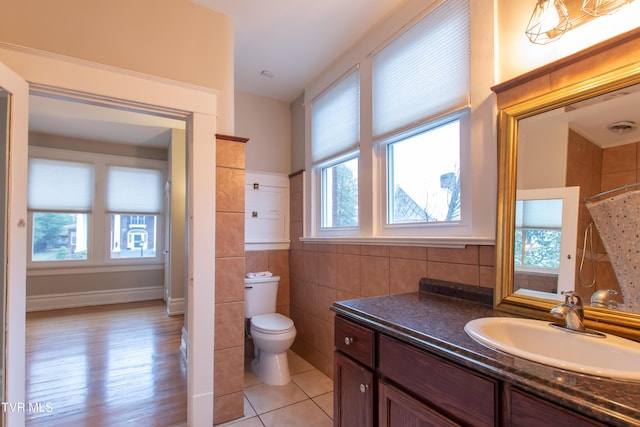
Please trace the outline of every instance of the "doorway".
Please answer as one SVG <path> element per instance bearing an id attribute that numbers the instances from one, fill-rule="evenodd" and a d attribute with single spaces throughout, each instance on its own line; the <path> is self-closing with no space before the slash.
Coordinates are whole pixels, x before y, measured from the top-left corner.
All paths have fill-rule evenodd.
<path id="1" fill-rule="evenodd" d="M 163 406 L 172 422 L 186 423 L 186 363 L 177 363 L 181 350 L 182 312 L 170 307 L 171 302 L 184 297 L 186 273 L 183 252 L 177 258 L 169 255 L 172 228 L 171 204 L 182 205 L 182 215 L 175 218 L 176 229 L 184 230 L 185 192 L 183 187 L 181 200 L 168 198 L 163 206 L 165 185 L 173 179 L 184 184 L 186 171 L 183 121 L 84 103 L 32 92 L 29 102 L 29 166 L 27 290 L 27 379 L 26 398 L 36 410 L 26 412 L 27 425 L 42 425 L 57 420 L 71 424 L 83 420 L 115 420 L 125 416 L 147 423 L 160 413 L 150 410 L 144 411 L 135 408 Z M 174 390 L 185 390 L 169 395 L 174 401 L 166 402 L 167 395 L 158 382 L 161 378 Z M 168 263 L 175 263 L 171 271 L 182 270 L 173 279 L 162 277 Z M 184 250 L 186 237 L 181 233 L 182 242 L 173 242 Z M 64 382 L 66 391 L 55 393 L 60 384 Z M 157 402 L 149 401 L 152 392 L 157 392 Z M 173 330 L 167 331 L 164 325 L 170 322 Z M 183 160 L 171 165 L 173 157 Z M 59 325 L 57 333 L 50 325 Z M 164 310 L 160 310 L 165 295 Z M 123 413 L 125 403 L 130 408 Z"/>
<path id="2" fill-rule="evenodd" d="M 14 51 L 0 47 L 0 60 L 22 79 L 28 81 L 31 91 L 54 93 L 59 96 L 117 108 L 183 119 L 187 122 L 187 152 L 188 176 L 187 181 L 188 221 L 186 234 L 188 238 L 187 285 L 188 300 L 186 305 L 188 385 L 187 401 L 188 423 L 193 426 L 211 425 L 213 416 L 213 366 L 214 312 L 210 302 L 215 298 L 215 265 L 209 261 L 211 254 L 215 252 L 215 202 L 209 195 L 215 182 L 215 143 L 217 95 L 214 91 L 182 85 L 94 64 L 34 51 Z M 9 279 L 8 300 L 8 317 L 15 316 L 15 320 L 9 323 L 7 350 L 13 380 L 7 378 L 7 398 L 24 403 L 24 342 L 25 284 L 18 281 L 13 285 Z M 20 240 L 9 261 L 9 269 L 15 274 L 26 275 L 25 257 L 26 237 L 25 228 L 26 200 L 15 199 L 9 220 L 15 217 L 16 221 L 10 223 L 9 234 Z M 24 425 L 24 412 L 7 413 L 7 426 Z M 12 170 L 27 171 L 26 153 L 12 159 Z M 25 136 L 20 142 L 26 152 L 26 120 L 15 124 L 15 129 Z M 19 102 L 24 111 L 28 110 L 26 96 Z"/>

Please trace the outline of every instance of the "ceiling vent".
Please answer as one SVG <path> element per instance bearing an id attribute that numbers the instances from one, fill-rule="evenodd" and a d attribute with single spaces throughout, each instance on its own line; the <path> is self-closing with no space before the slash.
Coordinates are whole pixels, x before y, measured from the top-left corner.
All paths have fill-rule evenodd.
<path id="1" fill-rule="evenodd" d="M 637 127 L 636 123 L 632 121 L 620 121 L 611 124 L 607 126 L 607 129 L 620 135 L 627 133 L 633 130 Z"/>

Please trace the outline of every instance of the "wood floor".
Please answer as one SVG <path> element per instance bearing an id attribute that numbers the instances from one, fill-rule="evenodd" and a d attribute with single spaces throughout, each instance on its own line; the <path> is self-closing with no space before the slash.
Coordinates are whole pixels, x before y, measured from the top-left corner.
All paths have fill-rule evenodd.
<path id="1" fill-rule="evenodd" d="M 26 397 L 32 408 L 26 415 L 26 426 L 62 426 L 85 427 L 116 426 L 165 426 L 186 425 L 186 407 L 187 368 L 180 350 L 181 331 L 183 324 L 183 316 L 167 316 L 163 301 L 147 302 L 27 313 L 26 342 Z"/>

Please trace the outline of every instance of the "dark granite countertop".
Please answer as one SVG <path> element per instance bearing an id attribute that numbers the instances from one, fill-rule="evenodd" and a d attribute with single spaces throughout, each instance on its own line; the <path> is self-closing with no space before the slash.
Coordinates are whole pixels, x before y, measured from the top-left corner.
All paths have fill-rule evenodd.
<path id="1" fill-rule="evenodd" d="M 427 292 L 416 292 L 405 294 L 365 298 L 335 302 L 331 308 L 336 313 L 365 323 L 374 329 L 494 378 L 506 381 L 530 393 L 564 406 L 582 414 L 615 426 L 640 426 L 640 382 L 620 381 L 602 378 L 561 370 L 489 349 L 475 342 L 463 330 L 467 322 L 480 317 L 506 316 L 489 306 L 450 296 L 445 296 Z"/>

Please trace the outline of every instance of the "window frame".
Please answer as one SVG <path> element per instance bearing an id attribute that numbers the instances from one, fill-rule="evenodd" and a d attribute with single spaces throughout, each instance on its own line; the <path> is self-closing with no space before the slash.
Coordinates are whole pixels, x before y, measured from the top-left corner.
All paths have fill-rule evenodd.
<path id="1" fill-rule="evenodd" d="M 376 226 L 381 236 L 394 237 L 406 237 L 426 234 L 434 236 L 454 235 L 465 232 L 469 229 L 471 213 L 470 193 L 471 185 L 468 170 L 470 166 L 469 160 L 470 146 L 470 112 L 468 107 L 456 112 L 419 125 L 405 131 L 378 141 L 375 145 L 375 151 L 380 179 L 378 181 L 378 190 L 380 195 L 377 207 L 378 222 Z M 387 149 L 389 145 L 442 126 L 455 120 L 459 120 L 460 136 L 460 186 L 461 190 L 460 203 L 460 221 L 446 221 L 411 223 L 389 224 L 387 220 L 388 210 L 388 185 L 389 175 Z"/>
<path id="2" fill-rule="evenodd" d="M 570 187 L 547 188 L 525 189 L 518 189 L 516 192 L 516 201 L 557 199 L 562 201 L 561 224 L 562 231 L 560 245 L 560 265 L 556 272 L 558 275 L 558 294 L 546 294 L 548 298 L 555 299 L 563 299 L 561 292 L 566 291 L 573 290 L 575 282 L 574 277 L 577 254 L 577 249 L 575 243 L 577 240 L 577 228 L 578 221 L 580 189 L 575 186 Z M 546 268 L 526 267 L 514 266 L 514 271 L 550 273 L 551 269 Z M 518 293 L 525 293 L 528 291 L 523 290 Z"/>
<path id="3" fill-rule="evenodd" d="M 160 265 L 164 263 L 164 225 L 167 207 L 164 187 L 160 190 L 162 194 L 162 205 L 160 213 L 153 213 L 157 218 L 156 228 L 157 232 L 156 256 L 141 258 L 119 258 L 111 259 L 110 254 L 110 221 L 111 213 L 106 211 L 106 170 L 108 165 L 135 168 L 160 170 L 165 183 L 167 179 L 168 167 L 168 161 L 89 152 L 34 146 L 29 146 L 29 157 L 34 157 L 54 160 L 84 162 L 92 164 L 94 169 L 94 191 L 91 211 L 83 212 L 88 214 L 87 222 L 87 260 L 32 261 L 33 239 L 33 210 L 28 210 L 27 215 L 28 220 L 27 263 L 27 270 L 36 271 L 50 269 L 69 269 L 69 273 L 75 270 L 82 271 L 92 268 L 110 267 L 141 268 L 147 268 L 152 265 Z"/>
<path id="4" fill-rule="evenodd" d="M 316 223 L 315 227 L 318 231 L 318 235 L 327 237 L 332 236 L 355 236 L 359 235 L 361 217 L 360 202 L 360 150 L 356 149 L 338 156 L 333 157 L 329 159 L 314 165 L 312 173 L 314 177 L 316 197 L 313 198 L 319 202 L 315 203 L 313 218 Z M 323 170 L 332 167 L 357 158 L 359 172 L 357 177 L 358 183 L 358 225 L 354 226 L 330 227 L 322 227 L 324 211 L 323 198 L 324 198 L 323 187 Z"/>

